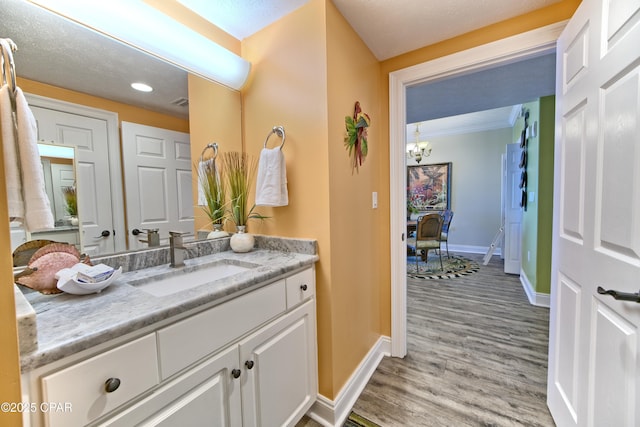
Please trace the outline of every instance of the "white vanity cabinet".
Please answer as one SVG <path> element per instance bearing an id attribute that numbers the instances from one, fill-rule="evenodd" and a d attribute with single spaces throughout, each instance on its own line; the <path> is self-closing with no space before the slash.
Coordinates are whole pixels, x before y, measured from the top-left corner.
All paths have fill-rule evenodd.
<path id="1" fill-rule="evenodd" d="M 145 336 L 111 349 L 107 352 L 56 371 L 39 368 L 31 380 L 32 387 L 38 385 L 43 401 L 72 401 L 74 417 L 63 414 L 55 418 L 44 413 L 42 420 L 35 419 L 32 425 L 67 426 L 85 425 L 118 426 L 188 426 L 195 425 L 236 426 L 269 426 L 294 425 L 313 404 L 317 396 L 317 368 L 315 275 L 313 266 L 178 321 L 165 323 Z M 91 382 L 85 388 L 98 396 L 94 396 L 81 387 L 89 379 L 115 376 L 110 371 L 101 368 L 101 359 L 111 354 L 119 354 L 127 357 L 111 364 L 126 365 L 131 361 L 138 361 L 133 370 L 146 379 L 136 382 L 136 388 L 119 395 L 121 400 L 113 400 L 119 391 L 129 390 L 131 381 L 122 380 L 121 389 L 109 394 Z M 95 374 L 88 378 L 87 363 L 96 369 Z M 132 343 L 145 342 L 143 355 L 140 345 L 132 350 Z M 76 410 L 82 416 L 90 410 L 90 417 L 76 418 Z M 52 379 L 57 379 L 58 388 L 51 388 Z M 79 373 L 82 376 L 69 376 L 68 371 Z M 79 393 L 87 393 L 87 399 L 80 399 Z M 90 409 L 99 405 L 101 412 Z M 72 396 L 65 390 L 76 390 Z"/>

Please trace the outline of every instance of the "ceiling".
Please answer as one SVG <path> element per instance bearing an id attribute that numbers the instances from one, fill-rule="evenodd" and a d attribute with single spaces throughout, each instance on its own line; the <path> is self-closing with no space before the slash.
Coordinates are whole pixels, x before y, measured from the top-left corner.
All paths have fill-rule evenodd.
<path id="1" fill-rule="evenodd" d="M 16 68 L 19 76 L 118 101 L 184 117 L 188 117 L 188 106 L 173 105 L 174 101 L 187 98 L 187 73 L 162 62 L 49 13 L 23 0 L 0 0 L 0 37 L 11 37 L 20 49 L 15 55 Z M 555 3 L 559 0 L 332 0 L 336 6 L 378 59 L 383 60 L 512 17 Z M 552 56 L 466 76 L 409 88 L 408 95 L 409 123 L 528 101 L 553 90 L 553 72 L 549 77 L 548 70 L 552 68 Z M 305 4 L 309 0 L 220 0 L 213 2 L 193 0 L 175 0 L 196 11 L 240 40 L 254 33 Z M 131 90 L 129 86 L 133 80 L 143 80 L 155 88 L 149 95 Z M 487 97 L 497 98 L 500 91 L 502 95 L 497 105 L 487 105 Z M 518 102 L 510 99 L 525 89 L 527 93 Z M 203 4 L 208 8 L 200 12 L 198 4 Z"/>

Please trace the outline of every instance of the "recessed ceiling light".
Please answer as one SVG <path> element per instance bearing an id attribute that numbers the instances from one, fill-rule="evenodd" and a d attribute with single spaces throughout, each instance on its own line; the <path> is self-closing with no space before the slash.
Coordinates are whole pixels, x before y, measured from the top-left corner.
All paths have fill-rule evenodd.
<path id="1" fill-rule="evenodd" d="M 133 82 L 130 86 L 136 90 L 144 92 L 149 92 L 153 91 L 153 88 L 150 86 L 144 83 L 138 82 L 134 83 Z"/>

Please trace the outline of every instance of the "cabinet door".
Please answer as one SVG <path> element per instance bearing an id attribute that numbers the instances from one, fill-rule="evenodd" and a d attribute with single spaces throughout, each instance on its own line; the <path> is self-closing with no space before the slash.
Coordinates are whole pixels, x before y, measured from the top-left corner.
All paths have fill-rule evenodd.
<path id="1" fill-rule="evenodd" d="M 133 425 L 142 426 L 164 426 L 168 427 L 179 426 L 183 427 L 196 426 L 242 426 L 241 409 L 240 378 L 235 379 L 231 372 L 238 369 L 238 346 L 234 345 L 212 357 L 195 368 L 172 380 L 145 399 L 127 410 L 99 425 L 114 427 L 118 426 L 129 427 Z"/>
<path id="2" fill-rule="evenodd" d="M 243 426 L 275 426 L 294 425 L 310 407 L 317 398 L 317 372 L 315 318 L 315 301 L 311 300 L 240 343 L 240 362 L 243 367 L 242 386 Z"/>

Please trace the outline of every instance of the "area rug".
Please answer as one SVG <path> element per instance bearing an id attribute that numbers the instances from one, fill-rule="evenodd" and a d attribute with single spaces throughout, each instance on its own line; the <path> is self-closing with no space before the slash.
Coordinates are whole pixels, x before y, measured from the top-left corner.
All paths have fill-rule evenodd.
<path id="1" fill-rule="evenodd" d="M 343 425 L 343 427 L 380 427 L 379 425 L 354 412 L 351 412 L 347 420 Z"/>
<path id="2" fill-rule="evenodd" d="M 451 255 L 450 258 L 445 255 L 442 256 L 443 269 L 441 269 L 439 256 L 435 254 L 430 253 L 426 264 L 419 256 L 418 269 L 416 271 L 416 259 L 414 255 L 407 255 L 407 276 L 416 279 L 442 279 L 459 277 L 469 275 L 478 271 L 480 267 L 478 263 L 464 257 L 457 255 Z"/>

